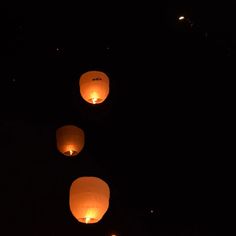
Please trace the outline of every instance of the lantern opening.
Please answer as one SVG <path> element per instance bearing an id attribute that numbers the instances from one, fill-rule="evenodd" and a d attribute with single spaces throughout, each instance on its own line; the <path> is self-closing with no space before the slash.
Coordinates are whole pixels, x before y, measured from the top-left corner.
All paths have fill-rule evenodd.
<path id="1" fill-rule="evenodd" d="M 64 155 L 69 156 L 75 156 L 79 153 L 78 152 L 73 150 L 69 150 L 69 151 L 64 152 Z"/>
<path id="2" fill-rule="evenodd" d="M 101 103 L 106 99 L 103 99 L 100 97 L 95 93 L 92 93 L 89 95 L 88 102 L 92 104 L 97 104 Z"/>
<path id="3" fill-rule="evenodd" d="M 95 104 L 100 103 L 104 100 L 102 99 L 101 99 L 99 95 L 95 92 L 91 92 L 90 97 L 89 99 L 90 103 Z"/>
<path id="4" fill-rule="evenodd" d="M 79 222 L 81 222 L 87 224 L 92 224 L 97 222 L 98 220 L 95 218 L 86 217 L 84 218 L 78 218 Z"/>
<path id="5" fill-rule="evenodd" d="M 93 104 L 96 104 L 97 100 L 97 98 L 93 98 L 91 99 Z"/>
<path id="6" fill-rule="evenodd" d="M 95 97 L 92 97 L 88 100 L 91 101 L 92 105 L 93 104 L 101 103 L 103 100 L 99 98 Z"/>

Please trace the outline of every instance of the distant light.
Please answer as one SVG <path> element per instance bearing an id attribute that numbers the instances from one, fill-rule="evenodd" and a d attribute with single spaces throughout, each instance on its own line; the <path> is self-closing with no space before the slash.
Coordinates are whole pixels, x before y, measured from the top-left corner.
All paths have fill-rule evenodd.
<path id="1" fill-rule="evenodd" d="M 150 213 L 154 213 L 154 210 L 150 210 Z"/>
<path id="2" fill-rule="evenodd" d="M 181 16 L 178 18 L 180 21 L 185 19 L 185 17 L 183 16 Z"/>

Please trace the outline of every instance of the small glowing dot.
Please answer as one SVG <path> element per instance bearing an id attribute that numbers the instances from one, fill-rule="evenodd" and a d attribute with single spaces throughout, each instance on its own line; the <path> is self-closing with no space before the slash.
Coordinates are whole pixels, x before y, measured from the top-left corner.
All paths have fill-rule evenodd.
<path id="1" fill-rule="evenodd" d="M 185 18 L 184 16 L 181 16 L 177 19 L 182 20 L 186 19 Z"/>
<path id="2" fill-rule="evenodd" d="M 57 48 L 56 47 L 56 51 L 59 51 L 61 49 Z"/>
<path id="3" fill-rule="evenodd" d="M 150 210 L 150 213 L 154 213 L 154 210 Z"/>

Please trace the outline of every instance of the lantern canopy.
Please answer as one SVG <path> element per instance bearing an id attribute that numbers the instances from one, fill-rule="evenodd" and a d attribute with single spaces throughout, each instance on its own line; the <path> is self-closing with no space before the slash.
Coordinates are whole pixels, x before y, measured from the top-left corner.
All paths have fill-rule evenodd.
<path id="1" fill-rule="evenodd" d="M 108 76 L 104 73 L 99 71 L 89 71 L 81 75 L 79 82 L 80 89 L 80 93 L 83 99 L 89 103 L 94 104 L 98 104 L 103 102 L 107 97 L 109 93 L 109 80 Z"/>
<path id="2" fill-rule="evenodd" d="M 78 127 L 71 125 L 67 125 L 57 129 L 56 134 L 57 147 L 60 152 L 66 156 L 75 156 L 79 153 L 80 153 L 84 146 L 84 133 L 82 129 Z"/>
<path id="3" fill-rule="evenodd" d="M 70 209 L 74 217 L 80 222 L 88 224 L 95 223 L 101 220 L 104 215 L 108 209 L 109 205 L 109 201 L 110 193 L 109 187 L 106 182 L 105 182 L 99 178 L 95 177 L 80 177 L 71 184 L 70 191 L 69 201 Z"/>

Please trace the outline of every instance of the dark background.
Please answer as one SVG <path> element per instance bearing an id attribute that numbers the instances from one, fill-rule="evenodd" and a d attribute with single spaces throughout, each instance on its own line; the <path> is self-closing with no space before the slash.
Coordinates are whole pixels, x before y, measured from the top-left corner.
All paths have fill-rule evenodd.
<path id="1" fill-rule="evenodd" d="M 7 231 L 3 235 L 29 234 L 30 235 L 98 235 L 161 235 L 216 235 L 226 222 L 228 228 L 231 224 L 224 212 L 229 201 L 228 185 L 232 176 L 229 151 L 230 122 L 235 107 L 231 105 L 234 98 L 233 90 L 235 49 L 234 14 L 235 4 L 231 1 L 224 1 L 219 4 L 193 1 L 178 1 L 174 3 L 165 1 L 156 4 L 88 3 L 84 5 L 67 4 L 45 5 L 27 5 L 18 4 L 1 7 L 1 53 L 0 88 L 1 198 L 2 229 Z M 108 183 L 111 191 L 110 206 L 103 219 L 97 224 L 87 225 L 77 222 L 70 213 L 68 205 L 69 188 L 72 181 L 79 176 L 99 176 Z M 101 70 L 110 77 L 110 94 L 104 103 L 94 106 L 83 101 L 79 93 L 78 80 L 81 74 L 89 70 Z M 77 157 L 72 159 L 65 157 L 56 150 L 55 133 L 57 128 L 66 124 L 75 124 L 85 131 L 85 147 Z M 178 21 L 179 15 L 184 15 L 188 18 L 182 22 Z"/>

